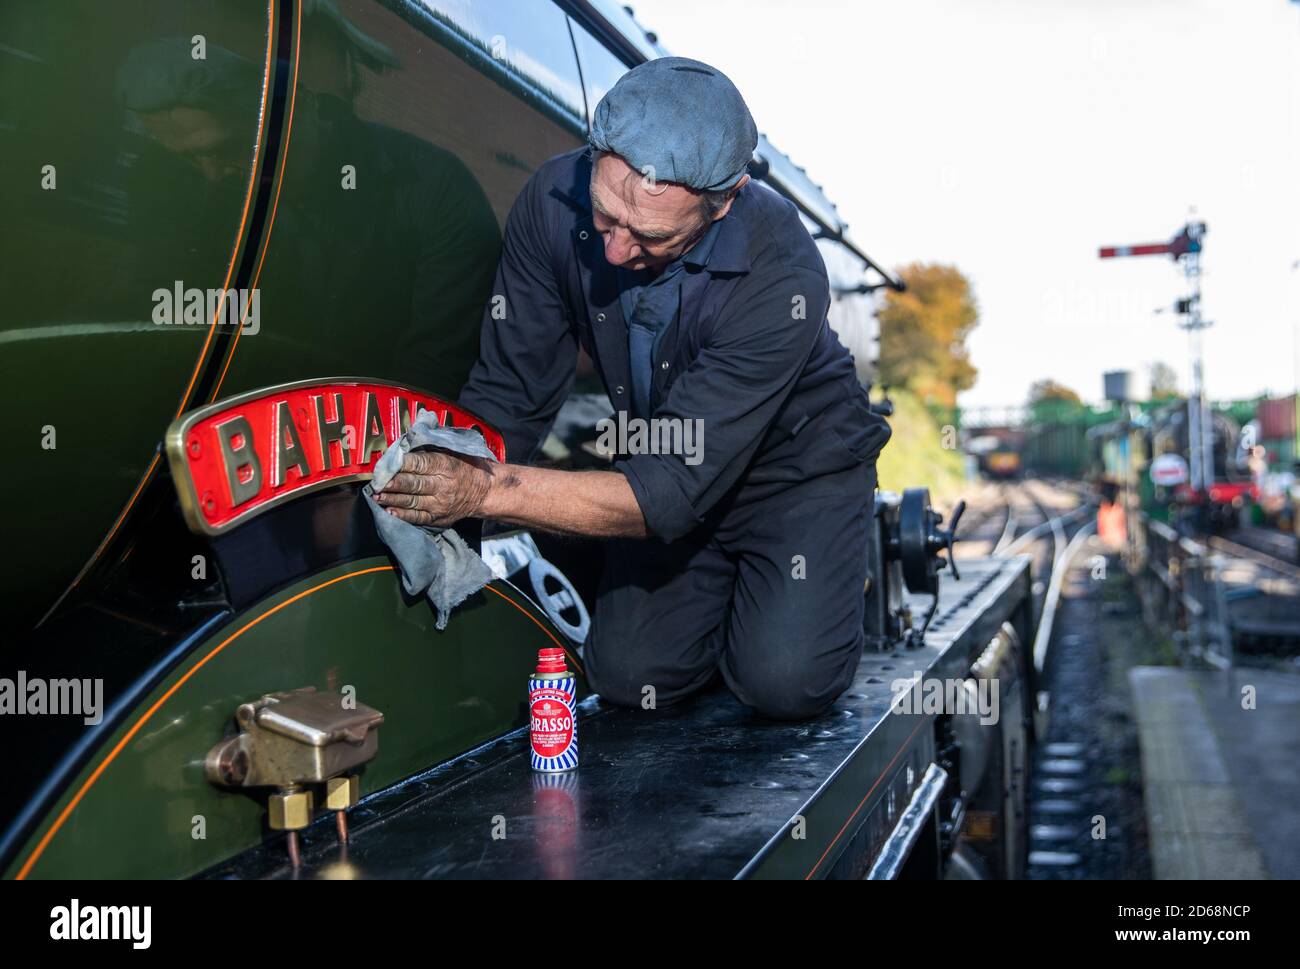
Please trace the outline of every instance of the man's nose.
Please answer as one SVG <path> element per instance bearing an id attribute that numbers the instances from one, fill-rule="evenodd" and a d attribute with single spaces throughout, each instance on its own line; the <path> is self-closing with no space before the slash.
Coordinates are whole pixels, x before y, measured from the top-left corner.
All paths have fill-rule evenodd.
<path id="1" fill-rule="evenodd" d="M 605 256 L 608 262 L 614 265 L 622 265 L 632 260 L 637 254 L 637 247 L 629 235 L 616 228 L 605 234 L 604 239 Z"/>

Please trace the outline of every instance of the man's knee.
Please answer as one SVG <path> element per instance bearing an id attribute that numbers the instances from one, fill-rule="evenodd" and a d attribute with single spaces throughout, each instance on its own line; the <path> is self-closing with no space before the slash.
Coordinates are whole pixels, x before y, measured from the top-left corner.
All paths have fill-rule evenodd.
<path id="1" fill-rule="evenodd" d="M 587 678 L 589 688 L 604 700 L 617 706 L 628 707 L 638 707 L 653 700 L 657 691 L 653 685 L 645 682 L 646 677 L 622 664 L 604 658 L 596 663 L 588 661 Z"/>
<path id="2" fill-rule="evenodd" d="M 739 698 L 762 716 L 782 720 L 799 720 L 811 718 L 825 711 L 852 683 L 861 655 L 862 641 L 860 637 L 829 654 L 793 664 L 773 661 L 736 661 L 734 652 L 725 666 L 730 686 Z M 792 649 L 784 655 L 795 657 L 808 654 Z M 744 654 L 743 645 L 738 652 Z"/>
<path id="3" fill-rule="evenodd" d="M 617 706 L 651 709 L 672 704 L 696 692 L 709 682 L 716 667 L 716 661 L 705 659 L 703 663 L 675 666 L 665 664 L 661 657 L 636 649 L 625 643 L 609 642 L 598 645 L 593 637 L 585 649 L 587 685 L 605 700 Z"/>
<path id="4" fill-rule="evenodd" d="M 751 675 L 741 689 L 736 691 L 743 701 L 763 717 L 780 720 L 800 720 L 812 718 L 823 712 L 843 691 L 845 686 L 830 690 L 824 690 L 802 677 L 766 678 Z"/>

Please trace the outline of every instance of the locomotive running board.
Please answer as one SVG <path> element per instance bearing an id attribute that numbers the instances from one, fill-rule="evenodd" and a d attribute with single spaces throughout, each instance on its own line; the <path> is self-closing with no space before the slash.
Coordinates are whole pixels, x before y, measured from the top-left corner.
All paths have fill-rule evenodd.
<path id="1" fill-rule="evenodd" d="M 1033 635 L 1028 558 L 963 560 L 961 580 L 943 583 L 939 609 L 923 648 L 865 653 L 853 686 L 827 713 L 809 722 L 789 723 L 759 720 L 724 689 L 657 711 L 617 709 L 589 697 L 578 712 L 584 759 L 579 771 L 560 775 L 537 775 L 529 768 L 527 731 L 517 731 L 410 780 L 367 797 L 354 811 L 354 832 L 343 856 L 328 818 L 307 831 L 299 877 L 330 876 L 392 878 L 806 878 L 867 876 L 892 839 L 914 839 L 904 815 L 912 807 L 933 802 L 935 753 L 934 715 L 891 715 L 891 682 L 921 671 L 926 678 L 963 678 L 1005 621 L 1026 641 Z M 266 844 L 206 873 L 212 878 L 293 877 L 279 844 Z"/>

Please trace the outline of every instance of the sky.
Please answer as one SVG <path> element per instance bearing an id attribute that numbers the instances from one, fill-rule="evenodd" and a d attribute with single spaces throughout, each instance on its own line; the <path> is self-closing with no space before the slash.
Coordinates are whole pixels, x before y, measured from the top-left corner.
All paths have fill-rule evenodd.
<path id="1" fill-rule="evenodd" d="M 1300 358 L 1300 4 L 1288 0 L 652 0 L 635 0 L 636 16 L 672 53 L 711 62 L 736 82 L 762 131 L 827 190 L 858 244 L 885 266 L 918 261 L 953 263 L 973 282 L 981 321 L 969 344 L 980 377 L 960 401 L 966 407 L 1023 404 L 1032 381 L 1050 377 L 1093 401 L 1102 397 L 1102 372 L 1131 369 L 1139 396 L 1145 396 L 1152 362 L 1174 366 L 1184 391 L 1190 385 L 1188 339 L 1168 308 L 1187 288 L 1179 267 L 1167 256 L 1099 261 L 1100 245 L 1169 241 L 1193 212 L 1208 228 L 1202 262 L 1205 380 L 1213 399 L 1289 393 L 1297 386 Z"/>

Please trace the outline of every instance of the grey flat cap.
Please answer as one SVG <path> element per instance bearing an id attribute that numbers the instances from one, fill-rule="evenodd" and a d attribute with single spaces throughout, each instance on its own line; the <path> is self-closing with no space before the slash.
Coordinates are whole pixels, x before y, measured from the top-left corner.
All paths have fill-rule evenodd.
<path id="1" fill-rule="evenodd" d="M 680 57 L 666 57 L 649 61 L 628 71 L 596 106 L 589 142 L 596 148 L 617 154 L 640 172 L 652 171 L 655 179 L 681 184 L 704 192 L 732 188 L 744 173 L 757 145 L 758 130 L 740 92 L 722 72 L 702 62 Z"/>
<path id="2" fill-rule="evenodd" d="M 184 37 L 168 37 L 148 41 L 131 49 L 117 71 L 116 86 L 118 98 L 129 109 L 143 114 L 179 107 L 190 107 L 229 113 L 237 111 L 261 92 L 262 68 L 243 57 L 215 44 L 208 45 L 203 59 L 195 60 L 192 54 L 191 40 Z"/>

